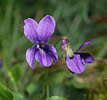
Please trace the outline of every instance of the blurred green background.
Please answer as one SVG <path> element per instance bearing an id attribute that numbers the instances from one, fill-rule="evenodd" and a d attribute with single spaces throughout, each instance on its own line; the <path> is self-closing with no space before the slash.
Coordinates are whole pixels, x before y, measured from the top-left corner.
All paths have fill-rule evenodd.
<path id="1" fill-rule="evenodd" d="M 0 58 L 3 62 L 3 66 L 0 69 L 0 100 L 45 100 L 46 96 L 46 89 L 44 88 L 48 83 L 49 87 L 50 98 L 46 100 L 107 100 L 107 0 L 0 0 Z M 25 36 L 23 30 L 24 23 L 24 19 L 29 17 L 35 19 L 38 23 L 42 17 L 47 14 L 52 15 L 56 21 L 56 28 L 54 34 L 49 41 L 49 44 L 56 46 L 57 51 L 59 57 L 59 61 L 57 65 L 54 62 L 49 69 L 48 78 L 46 78 L 46 68 L 44 68 L 35 60 L 35 70 L 30 69 L 27 62 L 25 57 L 26 51 L 29 48 L 33 45 Z M 62 58 L 61 46 L 60 42 L 56 45 L 56 41 L 60 39 L 63 35 L 69 38 L 71 44 L 73 49 L 75 50 L 84 42 L 89 40 L 93 43 L 83 48 L 81 52 L 89 52 L 93 54 L 95 58 L 95 63 L 86 65 L 85 71 L 81 74 L 72 74 L 68 69 L 65 63 L 64 58 Z M 50 97 L 55 96 L 57 97 Z"/>

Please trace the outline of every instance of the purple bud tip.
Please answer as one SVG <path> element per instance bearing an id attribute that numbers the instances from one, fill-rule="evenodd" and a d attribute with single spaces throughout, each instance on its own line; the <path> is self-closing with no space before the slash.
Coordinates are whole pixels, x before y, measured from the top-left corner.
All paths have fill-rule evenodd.
<path id="1" fill-rule="evenodd" d="M 2 60 L 0 60 L 0 69 L 2 66 Z"/>
<path id="2" fill-rule="evenodd" d="M 67 37 L 63 37 L 61 43 L 61 48 L 63 49 L 69 42 L 68 38 Z"/>

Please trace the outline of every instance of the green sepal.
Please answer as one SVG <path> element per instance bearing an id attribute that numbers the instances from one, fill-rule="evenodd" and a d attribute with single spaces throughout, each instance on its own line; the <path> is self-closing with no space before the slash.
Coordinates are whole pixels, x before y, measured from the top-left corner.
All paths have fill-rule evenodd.
<path id="1" fill-rule="evenodd" d="M 66 45 L 65 46 L 63 49 L 63 56 L 66 57 L 68 53 L 69 57 L 73 57 L 74 55 L 74 53 L 69 43 Z"/>

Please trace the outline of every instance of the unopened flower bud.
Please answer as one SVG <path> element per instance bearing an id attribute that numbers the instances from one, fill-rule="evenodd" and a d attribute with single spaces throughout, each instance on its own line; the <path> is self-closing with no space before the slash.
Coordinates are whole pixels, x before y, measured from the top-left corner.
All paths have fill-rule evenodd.
<path id="1" fill-rule="evenodd" d="M 63 52 L 63 56 L 66 57 L 68 55 L 70 56 L 68 57 L 73 57 L 74 55 L 74 53 L 69 43 L 69 40 L 65 37 L 64 37 L 61 42 L 61 47 Z"/>

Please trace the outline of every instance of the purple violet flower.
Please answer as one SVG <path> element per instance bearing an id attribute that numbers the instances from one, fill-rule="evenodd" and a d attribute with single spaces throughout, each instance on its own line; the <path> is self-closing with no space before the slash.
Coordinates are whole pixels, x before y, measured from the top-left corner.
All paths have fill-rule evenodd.
<path id="1" fill-rule="evenodd" d="M 0 58 L 0 69 L 2 66 L 2 60 Z"/>
<path id="2" fill-rule="evenodd" d="M 25 19 L 24 22 L 25 23 L 24 28 L 24 33 L 27 38 L 32 42 L 34 43 L 34 46 L 33 46 L 27 50 L 26 55 L 26 59 L 29 65 L 33 70 L 34 68 L 34 60 L 36 59 L 39 63 L 45 67 L 47 67 L 51 65 L 53 60 L 56 63 L 58 63 L 58 57 L 56 51 L 56 49 L 52 46 L 48 45 L 47 42 L 53 34 L 55 29 L 56 24 L 54 18 L 52 16 L 46 15 L 46 16 L 42 18 L 40 22 L 38 23 L 34 20 L 30 18 Z"/>
<path id="3" fill-rule="evenodd" d="M 78 53 L 79 50 L 88 44 L 92 43 L 90 42 L 92 41 L 88 41 L 82 44 L 79 48 L 80 49 L 77 49 L 74 53 L 71 47 L 67 38 L 63 38 L 61 42 L 61 44 L 64 56 L 66 59 L 66 64 L 69 69 L 72 73 L 82 73 L 85 69 L 85 64 L 92 63 L 94 62 L 94 58 L 92 54 L 88 53 Z"/>

